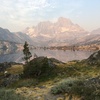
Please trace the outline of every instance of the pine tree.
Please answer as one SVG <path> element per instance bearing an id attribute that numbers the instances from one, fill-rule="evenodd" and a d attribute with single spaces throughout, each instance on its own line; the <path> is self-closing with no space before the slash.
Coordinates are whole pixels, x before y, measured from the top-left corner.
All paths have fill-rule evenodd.
<path id="1" fill-rule="evenodd" d="M 29 47 L 27 46 L 29 46 L 27 42 L 25 40 L 25 43 L 23 47 L 24 47 L 23 52 L 24 56 L 23 60 L 24 59 L 26 64 L 27 64 L 32 56 L 31 52 L 29 51 Z"/>

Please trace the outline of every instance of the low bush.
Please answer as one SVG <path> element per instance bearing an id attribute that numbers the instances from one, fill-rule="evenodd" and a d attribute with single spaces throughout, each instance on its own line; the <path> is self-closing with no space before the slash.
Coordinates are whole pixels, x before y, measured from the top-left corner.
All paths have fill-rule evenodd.
<path id="1" fill-rule="evenodd" d="M 95 77 L 92 81 L 92 79 L 86 80 L 69 78 L 70 79 L 65 80 L 52 88 L 51 91 L 52 95 L 53 94 L 68 93 L 70 95 L 74 95 L 79 96 L 84 98 L 84 100 L 100 100 L 100 82 L 99 84 L 100 80 L 98 77 L 95 82 Z"/>
<path id="2" fill-rule="evenodd" d="M 0 90 L 0 100 L 29 100 L 27 99 L 26 99 L 20 95 L 19 95 L 14 92 L 15 91 L 11 89 L 5 90 L 7 89 L 3 88 L 1 89 Z"/>
<path id="3" fill-rule="evenodd" d="M 51 93 L 54 94 L 67 93 L 71 93 L 72 91 L 71 92 L 73 84 L 77 81 L 77 80 L 70 78 L 66 79 L 68 80 L 64 80 L 57 85 L 55 86 L 51 89 Z"/>
<path id="4" fill-rule="evenodd" d="M 52 64 L 49 64 L 49 62 L 48 58 L 44 57 L 39 57 L 34 59 L 24 66 L 23 77 L 28 78 L 37 78 L 46 77 L 52 74 L 52 69 L 54 68 L 50 65 Z"/>

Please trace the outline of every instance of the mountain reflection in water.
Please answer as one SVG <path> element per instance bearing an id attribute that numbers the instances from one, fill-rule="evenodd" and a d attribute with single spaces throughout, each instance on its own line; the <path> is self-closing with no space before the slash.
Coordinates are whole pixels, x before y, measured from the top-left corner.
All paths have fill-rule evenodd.
<path id="1" fill-rule="evenodd" d="M 36 54 L 38 56 L 43 56 L 51 58 L 55 58 L 61 61 L 65 62 L 75 60 L 80 60 L 88 58 L 93 52 L 89 51 L 77 51 L 65 50 L 67 51 L 59 50 L 48 50 L 38 49 L 34 49 L 36 50 L 31 50 L 31 52 L 34 58 L 34 54 Z M 23 52 L 19 51 L 21 52 L 14 52 L 8 53 L 10 52 L 6 53 L 5 52 L 4 50 L 1 54 L 0 52 L 0 62 L 16 62 L 20 63 L 23 62 L 22 58 L 24 57 Z"/>

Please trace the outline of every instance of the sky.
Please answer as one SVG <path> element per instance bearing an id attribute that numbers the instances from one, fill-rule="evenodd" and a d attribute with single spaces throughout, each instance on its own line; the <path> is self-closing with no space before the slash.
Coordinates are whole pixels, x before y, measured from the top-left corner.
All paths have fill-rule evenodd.
<path id="1" fill-rule="evenodd" d="M 69 18 L 72 22 L 79 25 L 83 28 L 88 31 L 91 31 L 95 29 L 100 28 L 100 0 L 0 0 L 0 27 L 9 29 L 9 30 L 14 32 L 18 31 L 22 31 L 27 27 L 31 27 L 38 24 L 39 22 L 43 21 L 47 21 L 49 20 L 53 22 L 57 21 L 58 18 L 61 17 Z"/>

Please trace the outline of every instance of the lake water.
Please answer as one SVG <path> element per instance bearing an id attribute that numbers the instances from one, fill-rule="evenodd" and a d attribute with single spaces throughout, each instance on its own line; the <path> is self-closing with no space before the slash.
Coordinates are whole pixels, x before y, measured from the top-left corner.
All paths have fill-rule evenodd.
<path id="1" fill-rule="evenodd" d="M 93 52 L 89 51 L 77 51 L 65 50 L 67 51 L 59 50 L 48 50 L 38 49 L 34 49 L 36 50 L 32 50 L 31 52 L 34 57 L 34 53 L 38 56 L 46 56 L 50 58 L 55 58 L 61 61 L 66 62 L 73 60 L 80 60 L 88 58 Z M 24 55 L 23 56 L 23 52 L 19 51 L 21 52 L 10 52 L 10 53 L 6 51 L 2 51 L 1 53 L 0 51 L 0 62 L 19 62 L 20 63 L 24 61 L 22 59 Z"/>

